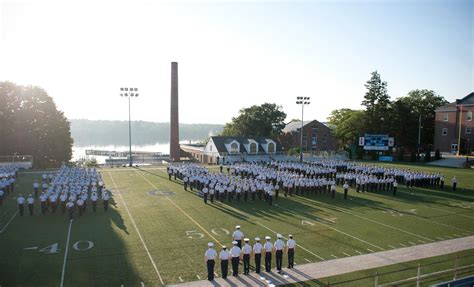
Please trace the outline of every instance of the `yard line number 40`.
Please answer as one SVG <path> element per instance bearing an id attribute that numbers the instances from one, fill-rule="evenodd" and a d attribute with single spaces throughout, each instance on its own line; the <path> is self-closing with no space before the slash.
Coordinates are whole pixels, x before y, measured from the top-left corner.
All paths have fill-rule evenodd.
<path id="1" fill-rule="evenodd" d="M 76 241 L 72 246 L 73 249 L 77 251 L 85 251 L 90 249 L 94 247 L 94 243 L 92 241 L 84 240 L 79 240 L 81 241 Z M 53 244 L 45 247 L 38 250 L 38 252 L 41 252 L 45 254 L 52 254 L 56 253 L 60 251 L 59 247 L 59 243 L 55 243 Z M 27 248 L 30 249 L 34 249 L 32 248 Z"/>

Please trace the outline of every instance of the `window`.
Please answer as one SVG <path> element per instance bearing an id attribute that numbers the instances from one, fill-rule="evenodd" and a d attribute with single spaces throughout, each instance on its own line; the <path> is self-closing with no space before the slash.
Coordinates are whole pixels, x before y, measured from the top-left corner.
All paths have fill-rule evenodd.
<path id="1" fill-rule="evenodd" d="M 469 111 L 467 113 L 467 121 L 472 121 L 472 113 L 473 112 Z"/>
<path id="2" fill-rule="evenodd" d="M 257 147 L 256 143 L 250 143 L 250 153 L 257 153 Z"/>
<path id="3" fill-rule="evenodd" d="M 231 152 L 235 153 L 238 152 L 238 144 L 234 142 L 234 143 L 231 144 Z"/>
<path id="4" fill-rule="evenodd" d="M 442 130 L 442 134 L 443 136 L 447 136 L 447 128 L 443 128 Z"/>
<path id="5" fill-rule="evenodd" d="M 448 112 L 444 113 L 444 119 L 442 120 L 447 121 L 448 121 L 448 113 L 446 113 Z"/>
<path id="6" fill-rule="evenodd" d="M 311 141 L 313 146 L 315 146 L 317 143 L 317 139 L 316 135 L 313 135 L 312 137 L 312 141 Z"/>
<path id="7" fill-rule="evenodd" d="M 471 134 L 471 126 L 466 126 L 465 133 L 467 134 Z"/>
<path id="8" fill-rule="evenodd" d="M 273 143 L 268 143 L 268 153 L 275 153 L 275 144 Z"/>
<path id="9" fill-rule="evenodd" d="M 305 143 L 307 140 L 307 135 L 305 134 L 303 134 L 303 142 Z"/>

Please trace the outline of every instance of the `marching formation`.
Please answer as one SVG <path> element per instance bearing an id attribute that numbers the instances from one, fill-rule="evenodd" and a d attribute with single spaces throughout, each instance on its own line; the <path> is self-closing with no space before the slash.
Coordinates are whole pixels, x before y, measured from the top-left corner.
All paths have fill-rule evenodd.
<path id="1" fill-rule="evenodd" d="M 90 201 L 93 213 L 97 212 L 97 207 L 100 197 L 104 211 L 108 210 L 110 196 L 109 192 L 105 189 L 100 173 L 94 168 L 70 167 L 62 166 L 60 170 L 55 173 L 43 174 L 41 184 L 36 179 L 33 185 L 33 192 L 26 198 L 20 193 L 17 200 L 20 217 L 24 212 L 25 203 L 28 203 L 28 211 L 30 216 L 34 216 L 34 210 L 35 202 L 39 200 L 41 212 L 44 215 L 49 212 L 53 214 L 60 208 L 62 214 L 65 214 L 67 209 L 68 218 L 72 220 L 77 210 L 79 217 L 86 213 L 87 207 Z"/>
<path id="2" fill-rule="evenodd" d="M 212 242 L 208 242 L 208 248 L 205 252 L 204 259 L 207 266 L 208 276 L 209 281 L 214 280 L 214 270 L 217 259 L 220 263 L 221 275 L 223 279 L 227 278 L 229 271 L 229 262 L 231 263 L 232 271 L 232 276 L 239 276 L 239 265 L 242 260 L 243 266 L 243 275 L 250 275 L 251 258 L 254 258 L 254 269 L 257 274 L 261 274 L 262 256 L 264 260 L 265 272 L 271 272 L 272 266 L 272 257 L 275 257 L 276 269 L 278 274 L 282 274 L 283 254 L 287 254 L 288 263 L 287 268 L 294 268 L 294 255 L 296 243 L 291 234 L 289 234 L 287 242 L 285 243 L 281 234 L 277 234 L 277 240 L 272 242 L 270 236 L 265 236 L 265 242 L 262 244 L 259 237 L 255 237 L 255 243 L 251 246 L 249 238 L 245 238 L 240 226 L 238 224 L 232 235 L 232 246 L 229 251 L 226 246 L 221 246 L 222 249 L 218 255 Z M 242 239 L 244 243 L 242 245 Z"/>
<path id="3" fill-rule="evenodd" d="M 197 190 L 199 196 L 203 197 L 205 204 L 209 201 L 219 200 L 222 202 L 260 200 L 264 198 L 269 205 L 283 192 L 283 196 L 328 194 L 334 199 L 336 195 L 337 186 L 343 187 L 344 200 L 348 198 L 349 189 L 354 188 L 356 192 L 391 192 L 395 197 L 399 184 L 405 184 L 407 188 L 418 187 L 429 187 L 444 188 L 444 176 L 438 173 L 429 173 L 405 169 L 391 168 L 372 165 L 365 165 L 342 161 L 318 161 L 309 163 L 287 162 L 271 161 L 273 162 L 245 163 L 239 163 L 229 166 L 226 173 L 220 167 L 220 172 L 211 173 L 207 168 L 194 164 L 173 164 L 168 167 L 169 179 L 173 178 L 181 180 L 185 189 Z M 457 180 L 454 176 L 451 188 L 456 189 Z"/>
<path id="4" fill-rule="evenodd" d="M 3 201 L 6 196 L 14 191 L 17 173 L 18 171 L 18 167 L 14 165 L 7 165 L 5 166 L 0 166 L 0 208 L 3 204 Z"/>

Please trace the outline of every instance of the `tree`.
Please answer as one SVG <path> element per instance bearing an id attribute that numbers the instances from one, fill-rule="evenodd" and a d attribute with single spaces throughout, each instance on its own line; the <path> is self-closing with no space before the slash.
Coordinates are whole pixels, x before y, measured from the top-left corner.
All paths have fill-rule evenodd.
<path id="1" fill-rule="evenodd" d="M 410 137 L 414 138 L 410 143 L 410 148 L 416 148 L 417 145 L 418 135 L 419 118 L 421 115 L 421 148 L 426 149 L 428 146 L 433 144 L 435 129 L 435 110 L 441 106 L 448 103 L 444 98 L 436 94 L 434 91 L 425 89 L 421 90 L 413 90 L 409 92 L 407 96 L 397 99 L 396 103 L 406 106 L 407 111 L 399 116 L 410 118 L 410 126 L 405 128 L 410 129 Z"/>
<path id="2" fill-rule="evenodd" d="M 388 118 L 390 106 L 390 98 L 387 92 L 387 83 L 382 81 L 380 75 L 377 71 L 373 71 L 371 75 L 372 75 L 370 80 L 366 82 L 365 87 L 368 89 L 361 104 L 366 107 L 366 120 L 365 122 L 366 132 L 371 133 L 387 133 L 389 129 L 387 124 L 390 122 L 390 118 Z"/>
<path id="3" fill-rule="evenodd" d="M 63 162 L 67 162 L 71 159 L 73 142 L 70 132 L 70 124 L 60 110 L 59 112 L 53 100 L 42 88 L 31 86 L 20 86 L 10 82 L 0 82 L 0 155 L 11 155 L 16 154 L 33 155 L 34 162 L 35 166 L 44 167 L 58 166 Z"/>
<path id="4" fill-rule="evenodd" d="M 359 110 L 355 110 L 345 108 L 332 111 L 329 117 L 328 116 L 329 125 L 333 131 L 334 136 L 339 140 L 341 145 L 345 147 L 352 142 L 357 142 L 359 136 L 363 134 L 364 128 L 365 115 L 364 111 Z"/>
<path id="5" fill-rule="evenodd" d="M 284 121 L 287 115 L 282 111 L 282 107 L 275 104 L 265 103 L 259 106 L 255 105 L 248 108 L 244 108 L 239 111 L 239 115 L 237 117 L 233 117 L 231 122 L 225 124 L 224 128 L 221 135 L 226 136 L 264 137 L 270 137 L 275 138 L 280 134 L 285 125 Z"/>

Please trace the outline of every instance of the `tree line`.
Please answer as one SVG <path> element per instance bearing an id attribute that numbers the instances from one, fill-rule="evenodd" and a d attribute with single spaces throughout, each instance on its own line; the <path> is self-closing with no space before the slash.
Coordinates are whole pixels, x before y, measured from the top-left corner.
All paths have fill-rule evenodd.
<path id="1" fill-rule="evenodd" d="M 70 132 L 70 124 L 62 112 L 58 110 L 53 100 L 43 88 L 32 86 L 23 86 L 8 82 L 0 82 L 0 156 L 23 155 L 32 155 L 35 167 L 53 167 L 58 166 L 63 162 L 67 162 L 71 159 L 73 141 Z"/>
<path id="2" fill-rule="evenodd" d="M 433 150 L 433 144 L 435 129 L 435 109 L 443 105 L 448 103 L 444 98 L 431 90 L 423 89 L 418 89 L 410 91 L 407 95 L 391 100 L 387 90 L 387 82 L 382 81 L 380 74 L 375 70 L 365 85 L 367 91 L 361 104 L 366 108 L 358 110 L 343 108 L 332 111 L 328 119 L 335 136 L 340 142 L 341 147 L 346 148 L 353 144 L 357 144 L 359 137 L 367 133 L 376 134 L 387 134 L 395 138 L 395 144 L 397 148 L 400 160 L 406 152 L 413 154 L 417 152 L 419 147 L 421 151 L 428 153 Z M 420 139 L 420 144 L 418 147 L 418 133 L 421 126 Z"/>

